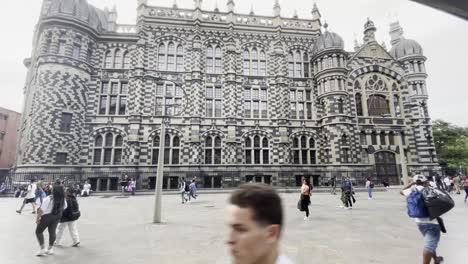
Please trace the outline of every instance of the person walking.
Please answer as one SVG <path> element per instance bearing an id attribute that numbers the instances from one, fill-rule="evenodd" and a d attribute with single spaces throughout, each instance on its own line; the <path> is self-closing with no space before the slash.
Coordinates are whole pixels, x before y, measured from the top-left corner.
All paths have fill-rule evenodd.
<path id="1" fill-rule="evenodd" d="M 464 178 L 462 182 L 462 185 L 466 194 L 465 197 L 464 201 L 465 203 L 467 202 L 468 194 L 468 176 L 464 176 Z"/>
<path id="2" fill-rule="evenodd" d="M 446 187 L 447 192 L 450 194 L 452 190 L 452 181 L 450 176 L 446 176 L 443 181 Z"/>
<path id="3" fill-rule="evenodd" d="M 300 209 L 305 212 L 305 215 L 304 220 L 309 220 L 309 206 L 311 202 L 310 199 L 311 191 L 312 189 L 310 184 L 310 180 L 306 178 L 304 178 L 302 182 L 301 190 L 300 203 Z"/>
<path id="4" fill-rule="evenodd" d="M 30 183 L 27 188 L 26 195 L 21 206 L 19 210 L 16 210 L 17 213 L 21 215 L 22 211 L 26 204 L 31 204 L 33 209 L 32 214 L 35 214 L 36 212 L 36 201 L 35 196 L 36 198 L 36 192 L 37 186 L 35 182 L 35 179 L 31 179 L 30 182 Z"/>
<path id="5" fill-rule="evenodd" d="M 189 190 L 189 202 L 193 196 L 194 199 L 197 199 L 197 193 L 196 195 L 197 189 L 195 179 L 192 179 L 192 182 L 190 183 Z"/>
<path id="6" fill-rule="evenodd" d="M 336 195 L 336 177 L 334 176 L 332 176 L 330 180 L 331 192 L 332 195 Z"/>
<path id="7" fill-rule="evenodd" d="M 461 187 L 460 187 L 462 179 L 461 181 L 461 175 L 458 175 L 453 178 L 453 184 L 455 188 L 455 193 L 459 195 L 460 195 L 460 193 Z"/>
<path id="8" fill-rule="evenodd" d="M 123 195 L 127 190 L 129 180 L 128 176 L 125 174 L 122 178 L 120 182 L 121 187 L 121 191 Z"/>
<path id="9" fill-rule="evenodd" d="M 80 243 L 79 235 L 77 227 L 77 221 L 81 215 L 79 209 L 79 205 L 74 193 L 73 189 L 67 188 L 65 192 L 65 195 L 67 206 L 68 207 L 64 210 L 58 226 L 57 231 L 55 245 L 57 246 L 61 246 L 61 242 L 64 230 L 68 227 L 69 232 L 72 239 L 72 247 L 77 247 Z"/>
<path id="10" fill-rule="evenodd" d="M 182 200 L 182 204 L 183 204 L 189 200 L 185 197 L 186 195 L 186 187 L 189 187 L 187 186 L 186 185 L 185 178 L 182 178 L 180 182 L 179 181 L 179 186 Z"/>
<path id="11" fill-rule="evenodd" d="M 374 184 L 369 177 L 365 179 L 367 180 L 366 181 L 365 186 L 367 190 L 368 194 L 368 199 L 373 199 L 372 194 L 374 186 Z"/>
<path id="12" fill-rule="evenodd" d="M 352 198 L 352 185 L 351 180 L 347 177 L 346 176 L 342 183 L 341 188 L 342 192 L 341 196 L 341 200 L 343 204 L 342 208 L 351 209 L 352 209 L 353 205 Z"/>
<path id="13" fill-rule="evenodd" d="M 46 197 L 38 210 L 36 222 L 37 224 L 35 233 L 40 247 L 39 251 L 35 254 L 38 256 L 42 256 L 46 254 L 50 255 L 54 253 L 53 248 L 54 243 L 56 238 L 56 229 L 59 222 L 62 216 L 63 211 L 67 208 L 67 203 L 65 199 L 64 188 L 60 185 L 55 185 L 52 189 L 52 194 Z M 47 249 L 45 249 L 45 245 L 43 233 L 47 227 L 49 235 L 49 245 Z"/>
<path id="14" fill-rule="evenodd" d="M 436 219 L 430 220 L 429 217 L 423 217 L 419 218 L 414 218 L 419 230 L 423 236 L 425 245 L 423 251 L 423 264 L 429 264 L 433 258 L 435 264 L 443 263 L 443 257 L 437 255 L 436 250 L 438 246 L 440 239 L 441 228 L 438 221 Z M 420 192 L 426 187 L 430 186 L 427 179 L 424 175 L 413 175 L 413 181 L 403 188 L 400 192 L 401 195 L 408 197 L 414 193 L 412 192 Z M 419 202 L 424 203 L 423 200 Z"/>
<path id="15" fill-rule="evenodd" d="M 133 178 L 129 181 L 128 185 L 129 183 L 128 187 L 128 191 L 131 192 L 132 195 L 135 195 L 136 187 L 136 182 L 135 178 Z"/>

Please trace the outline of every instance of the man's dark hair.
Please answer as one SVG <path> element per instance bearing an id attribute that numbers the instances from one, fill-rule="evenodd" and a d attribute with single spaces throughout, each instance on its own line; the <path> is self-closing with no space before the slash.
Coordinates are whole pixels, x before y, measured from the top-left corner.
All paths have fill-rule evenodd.
<path id="1" fill-rule="evenodd" d="M 252 219 L 260 224 L 264 225 L 277 224 L 282 226 L 283 222 L 283 212 L 281 199 L 276 191 L 268 185 L 264 184 L 244 184 L 237 190 L 233 192 L 229 200 L 231 204 L 244 208 L 251 208 L 254 214 Z"/>

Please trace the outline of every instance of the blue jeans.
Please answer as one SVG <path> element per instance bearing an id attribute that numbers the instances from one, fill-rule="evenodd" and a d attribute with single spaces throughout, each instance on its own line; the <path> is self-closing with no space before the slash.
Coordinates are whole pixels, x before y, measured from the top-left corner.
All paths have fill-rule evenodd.
<path id="1" fill-rule="evenodd" d="M 440 226 L 437 224 L 421 223 L 417 223 L 417 225 L 421 233 L 424 237 L 424 248 L 425 250 L 430 252 L 435 253 L 439 242 L 440 240 Z"/>
<path id="2" fill-rule="evenodd" d="M 373 188 L 368 187 L 367 190 L 369 199 L 370 198 L 372 198 L 372 194 Z"/>

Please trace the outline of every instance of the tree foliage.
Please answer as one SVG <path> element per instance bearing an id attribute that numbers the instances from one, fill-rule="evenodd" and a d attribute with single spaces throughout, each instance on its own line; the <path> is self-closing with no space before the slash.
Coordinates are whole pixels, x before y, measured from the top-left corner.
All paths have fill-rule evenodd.
<path id="1" fill-rule="evenodd" d="M 442 120 L 437 120 L 433 122 L 433 136 L 437 154 L 440 161 L 446 163 L 448 168 L 455 169 L 468 167 L 468 128 L 459 127 L 451 124 Z"/>

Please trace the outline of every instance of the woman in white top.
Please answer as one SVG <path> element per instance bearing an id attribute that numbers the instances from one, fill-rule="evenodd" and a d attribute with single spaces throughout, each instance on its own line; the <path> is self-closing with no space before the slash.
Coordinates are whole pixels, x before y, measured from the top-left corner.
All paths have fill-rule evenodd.
<path id="1" fill-rule="evenodd" d="M 33 209 L 32 213 L 35 214 L 36 212 L 36 201 L 35 199 L 37 186 L 35 182 L 35 179 L 31 179 L 30 184 L 29 184 L 27 189 L 27 193 L 23 202 L 20 209 L 16 211 L 19 214 L 21 214 L 23 209 L 26 204 L 31 203 Z"/>
<path id="2" fill-rule="evenodd" d="M 41 256 L 45 254 L 53 254 L 53 247 L 56 237 L 56 232 L 57 226 L 64 210 L 67 206 L 64 193 L 64 189 L 62 185 L 54 185 L 52 189 L 52 195 L 47 196 L 43 201 L 38 211 L 37 217 L 36 221 L 37 225 L 35 233 L 39 243 L 40 249 L 36 255 Z M 47 227 L 48 228 L 49 238 L 49 245 L 46 251 L 45 249 L 43 233 Z"/>

